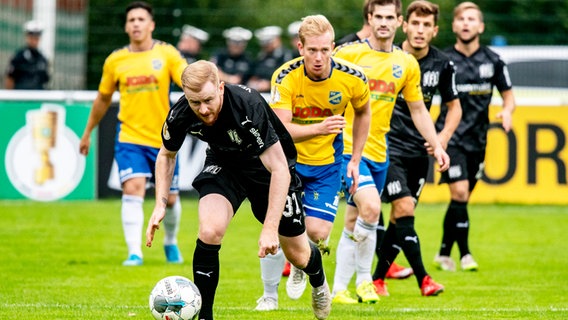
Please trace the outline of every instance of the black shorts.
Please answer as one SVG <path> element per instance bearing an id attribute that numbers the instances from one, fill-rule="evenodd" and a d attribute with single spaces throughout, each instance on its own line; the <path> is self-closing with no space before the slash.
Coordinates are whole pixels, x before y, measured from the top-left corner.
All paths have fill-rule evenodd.
<path id="1" fill-rule="evenodd" d="M 388 203 L 406 196 L 412 196 L 416 204 L 426 181 L 428 175 L 429 165 L 429 160 L 428 156 L 411 157 L 391 156 L 389 158 L 390 163 L 388 168 L 385 185 L 381 198 L 383 202 Z"/>
<path id="2" fill-rule="evenodd" d="M 224 167 L 217 162 L 212 155 L 206 158 L 203 170 L 193 181 L 193 187 L 198 191 L 200 199 L 209 194 L 219 194 L 225 197 L 231 204 L 235 214 L 243 201 L 248 198 L 251 204 L 251 208 L 255 217 L 259 222 L 263 223 L 265 218 L 268 205 L 268 197 L 270 181 L 270 173 L 262 166 L 250 171 Z M 305 232 L 304 214 L 303 207 L 301 200 L 301 189 L 296 187 L 299 185 L 299 179 L 294 171 L 292 174 L 292 186 L 289 190 L 287 200 L 279 226 L 279 234 L 283 236 L 290 237 L 298 236 Z"/>
<path id="3" fill-rule="evenodd" d="M 468 180 L 469 182 L 469 191 L 472 192 L 478 180 L 482 177 L 484 169 L 485 150 L 473 152 L 468 152 L 459 147 L 449 146 L 447 152 L 450 158 L 450 165 L 449 169 L 441 174 L 440 184 L 445 183 L 451 183 L 459 181 Z"/>

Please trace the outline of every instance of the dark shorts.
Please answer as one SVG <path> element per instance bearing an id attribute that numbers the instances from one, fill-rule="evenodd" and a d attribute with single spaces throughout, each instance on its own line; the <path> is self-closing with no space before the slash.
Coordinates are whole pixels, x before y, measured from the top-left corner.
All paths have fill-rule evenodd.
<path id="1" fill-rule="evenodd" d="M 417 203 L 427 178 L 429 167 L 429 160 L 428 156 L 412 157 L 406 157 L 392 156 L 389 157 L 390 163 L 387 173 L 385 185 L 382 195 L 382 202 L 389 203 L 403 197 L 411 196 L 414 200 Z"/>
<path id="2" fill-rule="evenodd" d="M 484 162 L 485 156 L 485 150 L 476 152 L 468 152 L 460 148 L 449 146 L 447 152 L 450 158 L 450 165 L 449 169 L 441 174 L 440 184 L 445 183 L 451 183 L 459 181 L 468 180 L 469 182 L 469 191 L 472 192 L 478 180 L 482 177 L 485 164 Z"/>
<path id="3" fill-rule="evenodd" d="M 193 182 L 193 187 L 198 191 L 200 199 L 209 194 L 219 194 L 225 197 L 231 204 L 235 214 L 243 201 L 248 197 L 254 217 L 263 224 L 268 206 L 268 200 L 270 177 L 270 173 L 263 167 L 250 171 L 224 167 L 216 161 L 213 156 L 208 156 L 205 162 L 203 171 L 197 176 Z M 301 198 L 301 188 L 291 187 L 288 193 L 287 200 L 280 223 L 278 232 L 281 236 L 292 237 L 300 235 L 305 232 L 304 213 Z M 299 179 L 295 173 L 292 174 L 292 186 L 300 186 Z"/>

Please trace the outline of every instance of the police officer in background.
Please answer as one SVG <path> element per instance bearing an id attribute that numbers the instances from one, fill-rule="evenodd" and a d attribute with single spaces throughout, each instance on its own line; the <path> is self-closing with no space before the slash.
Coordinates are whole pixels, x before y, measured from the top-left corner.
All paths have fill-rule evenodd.
<path id="1" fill-rule="evenodd" d="M 201 59 L 203 59 L 202 54 L 202 45 L 206 43 L 209 39 L 209 34 L 205 31 L 196 27 L 189 25 L 184 25 L 181 32 L 180 38 L 177 44 L 177 48 L 189 64 Z"/>
<path id="2" fill-rule="evenodd" d="M 46 58 L 38 49 L 39 43 L 43 28 L 39 22 L 32 20 L 24 23 L 24 28 L 26 45 L 17 51 L 10 61 L 5 74 L 5 89 L 38 90 L 45 89 L 45 85 L 50 79 L 48 71 L 48 62 Z"/>
<path id="3" fill-rule="evenodd" d="M 248 82 L 248 86 L 261 92 L 270 92 L 270 82 L 273 72 L 286 61 L 291 60 L 294 56 L 293 51 L 283 46 L 282 39 L 281 40 L 282 29 L 277 26 L 267 26 L 255 31 L 255 36 L 259 42 L 261 49 L 254 64 L 254 68 L 251 77 Z"/>
<path id="4" fill-rule="evenodd" d="M 237 26 L 224 30 L 223 36 L 226 40 L 226 47 L 215 54 L 211 58 L 211 62 L 215 63 L 218 67 L 221 80 L 227 83 L 234 84 L 246 84 L 253 67 L 251 59 L 246 51 L 248 42 L 252 37 L 252 33 L 250 30 Z"/>
<path id="5" fill-rule="evenodd" d="M 299 34 L 299 29 L 302 22 L 303 21 L 294 21 L 288 25 L 287 30 L 288 33 L 290 46 L 293 52 L 294 58 L 299 57 L 300 55 L 298 48 L 298 42 L 300 41 Z"/>

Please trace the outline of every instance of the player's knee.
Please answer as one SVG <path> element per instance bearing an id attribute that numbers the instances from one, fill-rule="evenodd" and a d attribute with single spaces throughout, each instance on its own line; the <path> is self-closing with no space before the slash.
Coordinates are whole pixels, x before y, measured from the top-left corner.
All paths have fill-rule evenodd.
<path id="1" fill-rule="evenodd" d="M 381 203 L 366 202 L 359 206 L 359 216 L 366 222 L 377 222 L 381 211 L 380 204 Z"/>
<path id="2" fill-rule="evenodd" d="M 414 210 L 415 206 L 414 202 L 411 197 L 406 197 L 404 198 L 398 199 L 394 201 L 393 201 L 392 205 L 391 216 L 392 219 L 397 219 L 402 217 L 413 216 L 414 216 Z"/>
<path id="3" fill-rule="evenodd" d="M 211 244 L 220 244 L 222 240 L 223 236 L 224 233 L 217 229 L 218 228 L 204 226 L 200 226 L 199 231 L 199 236 L 198 236 L 204 243 Z"/>
<path id="4" fill-rule="evenodd" d="M 178 195 L 176 194 L 171 194 L 168 196 L 167 205 L 168 208 L 172 208 L 178 200 Z"/>

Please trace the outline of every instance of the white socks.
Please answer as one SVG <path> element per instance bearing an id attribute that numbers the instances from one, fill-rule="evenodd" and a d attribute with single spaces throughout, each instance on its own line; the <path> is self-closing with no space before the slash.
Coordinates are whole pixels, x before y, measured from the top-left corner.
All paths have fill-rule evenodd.
<path id="1" fill-rule="evenodd" d="M 177 236 L 179 228 L 179 225 L 181 217 L 181 205 L 180 200 L 178 195 L 176 201 L 172 207 L 166 209 L 166 214 L 163 220 L 165 236 L 164 237 L 164 245 L 173 245 L 177 244 Z"/>
<path id="2" fill-rule="evenodd" d="M 260 259 L 261 273 L 262 280 L 264 285 L 264 292 L 263 296 L 273 298 L 278 300 L 278 286 L 280 282 L 286 259 L 281 248 L 278 248 L 277 254 L 273 255 L 269 254 L 264 258 Z"/>
<path id="3" fill-rule="evenodd" d="M 143 204 L 144 200 L 142 197 L 127 195 L 122 195 L 122 202 L 121 213 L 124 235 L 128 250 L 128 254 L 129 256 L 134 254 L 142 258 L 142 230 L 144 222 Z"/>
<path id="4" fill-rule="evenodd" d="M 375 252 L 376 240 L 376 229 L 379 222 L 372 223 L 368 223 L 358 217 L 355 225 L 353 234 L 355 239 L 357 240 L 356 244 L 355 257 L 357 276 L 356 281 L 356 285 L 358 285 L 364 281 L 372 282 L 371 269 Z"/>
<path id="5" fill-rule="evenodd" d="M 338 244 L 336 252 L 336 266 L 332 293 L 334 294 L 340 291 L 346 290 L 351 279 L 355 271 L 355 256 L 356 244 L 352 238 L 354 233 L 344 228 Z"/>

